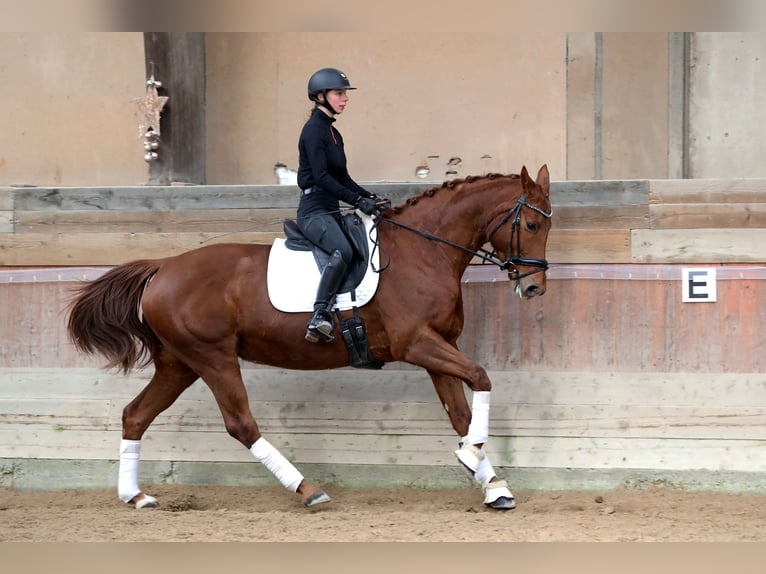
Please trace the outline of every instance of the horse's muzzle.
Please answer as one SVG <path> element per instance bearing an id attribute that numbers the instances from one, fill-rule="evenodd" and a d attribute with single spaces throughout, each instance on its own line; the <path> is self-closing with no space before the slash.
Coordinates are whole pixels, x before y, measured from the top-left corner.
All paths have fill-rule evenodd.
<path id="1" fill-rule="evenodd" d="M 526 300 L 534 297 L 543 295 L 546 291 L 546 267 L 539 266 L 531 271 L 525 272 L 518 269 L 509 272 L 509 277 L 515 284 L 515 291 L 521 299 Z"/>

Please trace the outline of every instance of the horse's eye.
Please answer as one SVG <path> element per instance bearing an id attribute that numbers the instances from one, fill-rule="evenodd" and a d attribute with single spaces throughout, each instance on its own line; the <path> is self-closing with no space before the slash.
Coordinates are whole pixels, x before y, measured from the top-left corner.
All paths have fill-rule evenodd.
<path id="1" fill-rule="evenodd" d="M 538 224 L 534 222 L 527 221 L 525 225 L 527 230 L 533 233 L 536 232 L 539 228 Z"/>

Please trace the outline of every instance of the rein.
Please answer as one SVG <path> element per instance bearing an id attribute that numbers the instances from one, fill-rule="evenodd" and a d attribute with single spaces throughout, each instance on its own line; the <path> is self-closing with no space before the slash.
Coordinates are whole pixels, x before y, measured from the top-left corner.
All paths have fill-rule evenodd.
<path id="1" fill-rule="evenodd" d="M 505 261 L 498 258 L 495 251 L 489 251 L 485 249 L 473 250 L 443 238 L 396 221 L 388 218 L 376 218 L 375 227 L 382 221 L 407 230 L 423 238 L 444 244 L 479 258 L 486 264 L 492 264 L 509 273 L 513 273 L 513 280 L 518 281 L 522 278 L 548 269 L 548 261 L 543 259 L 527 258 L 512 254 L 514 233 L 516 237 L 517 252 L 520 253 L 520 231 L 521 211 L 523 207 L 527 207 L 539 213 L 548 219 L 552 217 L 553 211 L 547 212 L 527 202 L 525 194 L 522 193 L 514 207 L 508 212 L 497 226 L 488 234 L 487 241 L 491 240 L 492 236 L 506 223 L 513 217 L 511 235 Z M 521 275 L 516 267 L 520 265 L 534 267 L 537 269 Z M 382 272 L 388 265 L 383 268 L 377 272 Z"/>

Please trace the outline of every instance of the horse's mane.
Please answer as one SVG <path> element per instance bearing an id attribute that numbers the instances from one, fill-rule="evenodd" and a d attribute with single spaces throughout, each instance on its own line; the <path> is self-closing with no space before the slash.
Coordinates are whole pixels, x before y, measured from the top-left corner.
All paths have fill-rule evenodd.
<path id="1" fill-rule="evenodd" d="M 502 178 L 519 179 L 521 175 L 517 174 L 490 173 L 480 176 L 470 176 L 445 181 L 440 185 L 426 190 L 420 194 L 407 199 L 404 204 L 395 206 L 384 213 L 384 216 L 397 215 L 401 213 L 408 207 L 415 205 L 425 198 L 430 198 L 437 194 L 440 190 L 457 188 L 463 184 L 471 184 L 481 180 L 492 180 Z"/>

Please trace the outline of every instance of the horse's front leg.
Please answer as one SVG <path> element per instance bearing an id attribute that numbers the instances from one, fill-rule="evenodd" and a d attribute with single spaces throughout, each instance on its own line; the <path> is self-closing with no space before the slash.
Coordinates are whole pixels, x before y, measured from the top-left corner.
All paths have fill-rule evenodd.
<path id="1" fill-rule="evenodd" d="M 455 453 L 462 467 L 466 470 L 468 474 L 484 492 L 485 496 L 484 503 L 493 508 L 506 510 L 515 508 L 515 500 L 505 480 L 499 480 L 487 454 L 482 446 L 479 453 L 480 461 L 475 471 L 466 466 L 461 459 L 461 453 L 468 439 L 461 439 L 460 447 Z M 465 437 L 470 434 L 468 430 L 472 420 L 472 414 L 465 396 L 462 380 L 456 378 L 431 372 L 429 372 L 436 391 L 455 431 L 461 437 Z"/>
<path id="2" fill-rule="evenodd" d="M 454 344 L 447 341 L 434 331 L 427 331 L 416 341 L 408 346 L 404 354 L 404 361 L 424 367 L 429 373 L 456 432 L 462 437 L 461 443 L 455 454 L 461 464 L 483 487 L 486 495 L 485 502 L 494 497 L 490 502 L 492 507 L 509 509 L 515 507 L 513 497 L 505 484 L 498 484 L 491 465 L 484 449 L 489 435 L 489 422 L 491 383 L 485 369 L 463 355 Z M 465 383 L 473 392 L 471 408 L 469 410 L 461 382 Z M 497 503 L 501 498 L 506 500 Z"/>

